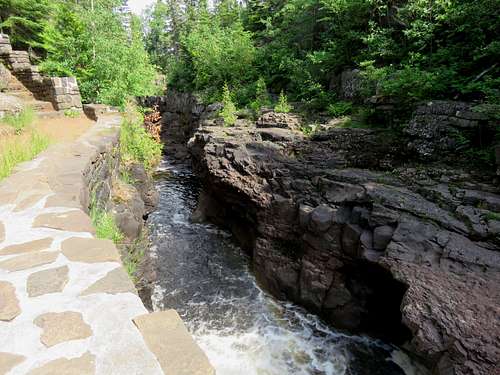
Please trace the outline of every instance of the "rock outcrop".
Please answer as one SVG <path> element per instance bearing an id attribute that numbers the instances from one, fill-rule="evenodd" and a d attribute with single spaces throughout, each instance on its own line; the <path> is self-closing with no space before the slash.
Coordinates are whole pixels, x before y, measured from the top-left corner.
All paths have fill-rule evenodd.
<path id="1" fill-rule="evenodd" d="M 485 113 L 476 112 L 471 104 L 462 102 L 446 101 L 431 101 L 417 107 L 405 131 L 410 138 L 408 145 L 409 150 L 414 151 L 422 160 L 431 160 L 442 159 L 447 156 L 452 158 L 457 151 L 472 145 L 484 146 L 494 138 L 495 127 L 498 123 L 494 124 Z"/>
<path id="2" fill-rule="evenodd" d="M 204 121 L 189 143 L 194 166 L 205 185 L 197 214 L 229 227 L 252 257 L 256 275 L 263 286 L 276 296 L 293 300 L 317 312 L 337 326 L 356 331 L 368 332 L 405 346 L 438 375 L 492 374 L 499 372 L 500 345 L 498 320 L 500 295 L 500 188 L 466 170 L 443 165 L 423 167 L 410 163 L 404 143 L 382 130 L 364 129 L 333 129 L 306 139 L 298 132 L 283 125 L 283 118 L 273 127 L 266 118 L 266 126 L 222 127 L 215 121 Z"/>

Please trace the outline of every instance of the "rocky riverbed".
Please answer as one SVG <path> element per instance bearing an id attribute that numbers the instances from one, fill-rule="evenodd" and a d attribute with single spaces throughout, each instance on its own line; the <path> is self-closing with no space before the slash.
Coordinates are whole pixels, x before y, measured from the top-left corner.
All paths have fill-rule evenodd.
<path id="1" fill-rule="evenodd" d="M 163 100 L 163 112 L 169 141 L 183 143 L 190 135 L 189 148 L 195 170 L 204 183 L 196 215 L 229 228 L 250 256 L 259 284 L 277 297 L 292 300 L 319 314 L 336 326 L 355 332 L 366 332 L 405 346 L 437 374 L 492 374 L 499 371 L 500 346 L 498 321 L 500 293 L 498 288 L 500 260 L 500 199 L 498 181 L 452 164 L 423 163 L 412 161 L 411 151 L 402 140 L 383 130 L 333 128 L 306 138 L 296 129 L 301 120 L 291 116 L 269 113 L 255 123 L 245 122 L 229 128 L 209 118 L 212 108 L 200 106 L 186 98 L 179 101 Z M 177 158 L 184 158 L 188 155 L 178 145 Z"/>

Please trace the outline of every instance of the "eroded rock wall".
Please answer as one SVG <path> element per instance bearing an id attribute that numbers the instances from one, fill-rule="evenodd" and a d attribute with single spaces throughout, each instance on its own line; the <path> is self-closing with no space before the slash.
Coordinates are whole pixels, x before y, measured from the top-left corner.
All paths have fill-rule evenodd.
<path id="1" fill-rule="evenodd" d="M 499 313 L 500 223 L 495 213 L 499 211 L 500 193 L 497 185 L 476 179 L 467 171 L 444 166 L 423 168 L 409 163 L 400 141 L 381 131 L 357 129 L 337 129 L 315 136 L 311 141 L 291 129 L 246 127 L 226 128 L 212 125 L 197 130 L 189 144 L 196 170 L 207 186 L 199 208 L 206 217 L 229 227 L 252 256 L 255 273 L 263 286 L 277 296 L 298 302 L 317 312 L 336 325 L 350 330 L 368 332 L 404 344 L 438 374 L 483 374 L 497 372 L 500 346 L 497 340 L 499 329 L 497 320 L 491 318 Z"/>

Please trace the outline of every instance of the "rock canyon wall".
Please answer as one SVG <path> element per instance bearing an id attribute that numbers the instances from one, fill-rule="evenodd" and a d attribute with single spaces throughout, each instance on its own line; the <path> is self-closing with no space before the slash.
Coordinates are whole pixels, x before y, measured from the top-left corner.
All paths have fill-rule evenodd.
<path id="1" fill-rule="evenodd" d="M 173 96 L 147 99 L 147 104 L 157 104 L 164 115 L 164 127 L 181 160 L 189 157 L 179 144 L 187 141 L 193 164 L 205 187 L 195 217 L 208 219 L 229 228 L 252 257 L 254 271 L 262 286 L 276 296 L 300 303 L 339 327 L 356 332 L 367 332 L 403 345 L 422 360 L 436 374 L 492 374 L 499 371 L 498 311 L 500 271 L 500 189 L 494 175 L 482 176 L 458 165 L 431 163 L 423 164 L 410 146 L 428 150 L 429 137 L 411 130 L 417 122 L 448 106 L 427 104 L 427 109 L 418 109 L 410 124 L 408 138 L 402 138 L 382 129 L 355 129 L 331 128 L 306 139 L 298 129 L 301 119 L 289 114 L 266 113 L 255 123 L 238 123 L 233 127 L 224 127 L 214 116 L 214 106 L 204 107 L 186 95 L 181 104 Z M 447 114 L 448 118 L 460 118 L 458 125 L 452 120 L 441 129 L 481 120 L 455 112 Z M 432 150 L 444 150 L 450 143 L 440 142 Z"/>

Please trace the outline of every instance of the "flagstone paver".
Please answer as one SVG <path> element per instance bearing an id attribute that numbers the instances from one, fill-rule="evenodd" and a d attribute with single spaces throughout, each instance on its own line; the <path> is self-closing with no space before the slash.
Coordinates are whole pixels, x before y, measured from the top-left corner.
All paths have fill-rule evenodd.
<path id="1" fill-rule="evenodd" d="M 5 239 L 5 228 L 2 222 L 0 220 L 0 243 L 2 243 Z"/>
<path id="2" fill-rule="evenodd" d="M 17 212 L 26 210 L 34 205 L 43 198 L 47 194 L 42 194 L 38 193 L 40 194 L 34 194 L 24 199 L 19 203 L 16 206 L 13 211 L 13 212 Z"/>
<path id="3" fill-rule="evenodd" d="M 113 242 L 109 240 L 96 239 L 92 238 L 85 238 L 73 237 L 64 241 L 61 245 L 62 252 L 69 260 L 77 262 L 95 263 L 100 262 L 117 261 L 121 260 L 119 254 Z"/>
<path id="4" fill-rule="evenodd" d="M 6 374 L 13 368 L 25 360 L 24 356 L 11 353 L 0 352 L 0 375 Z"/>
<path id="5" fill-rule="evenodd" d="M 168 346 L 151 346 L 148 336 L 154 331 L 154 325 L 169 316 L 155 316 L 155 321 L 144 318 L 148 313 L 123 267 L 117 249 L 111 241 L 94 239 L 95 231 L 86 212 L 90 201 L 89 186 L 84 182 L 95 173 L 96 165 L 106 163 L 113 148 L 119 146 L 119 115 L 103 118 L 80 139 L 72 143 L 52 145 L 34 160 L 16 167 L 15 173 L 0 182 L 0 375 L 163 375 L 164 358 L 176 359 L 175 366 L 170 366 L 169 375 L 198 374 L 199 369 L 211 369 L 210 365 L 185 329 L 179 327 L 174 331 L 162 330 L 163 335 L 172 335 Z M 183 355 L 161 352 L 161 350 L 174 350 L 176 340 L 182 343 Z M 133 319 L 143 317 L 134 324 Z M 207 370 L 203 375 L 214 373 Z"/>
<path id="6" fill-rule="evenodd" d="M 40 239 L 31 241 L 18 244 L 11 245 L 0 249 L 0 255 L 10 255 L 26 253 L 31 252 L 36 252 L 42 250 L 48 250 L 54 239 L 48 237 Z"/>
<path id="7" fill-rule="evenodd" d="M 93 233 L 95 232 L 90 219 L 82 210 L 74 210 L 69 212 L 59 213 L 53 213 L 43 214 L 35 218 L 33 225 L 34 228 L 38 227 L 42 227 L 74 232 L 88 232 Z"/>
<path id="8" fill-rule="evenodd" d="M 20 255 L 4 261 L 0 261 L 0 268 L 11 272 L 24 270 L 47 264 L 54 262 L 59 254 L 59 252 L 39 252 L 35 253 L 27 254 Z"/>
<path id="9" fill-rule="evenodd" d="M 81 208 L 78 194 L 70 193 L 66 193 L 64 194 L 58 194 L 48 197 L 45 204 L 45 208 L 56 207 Z"/>
<path id="10" fill-rule="evenodd" d="M 101 279 L 97 281 L 79 295 L 84 296 L 99 293 L 103 293 L 114 294 L 130 292 L 132 293 L 136 293 L 136 289 L 125 271 L 124 271 L 122 267 L 119 267 L 109 272 L 106 276 Z"/>
<path id="11" fill-rule="evenodd" d="M 69 270 L 68 266 L 63 266 L 61 267 L 36 272 L 30 275 L 27 280 L 27 287 L 26 287 L 29 297 L 37 297 L 45 294 L 61 292 L 64 288 L 68 281 L 68 274 Z"/>
<path id="12" fill-rule="evenodd" d="M 35 324 L 43 330 L 40 339 L 45 346 L 50 347 L 58 344 L 62 342 L 87 338 L 92 335 L 92 331 L 89 325 L 83 321 L 82 313 L 70 311 L 59 313 L 47 313 L 37 317 L 34 321 Z"/>
<path id="13" fill-rule="evenodd" d="M 166 374 L 189 375 L 215 375 L 215 370 L 211 367 L 205 354 L 195 343 L 188 333 L 181 319 L 175 310 L 169 310 L 140 316 L 135 318 L 134 322 L 141 331 L 148 346 L 155 354 L 159 361 L 162 368 Z M 189 366 L 185 365 L 189 362 Z"/>
<path id="14" fill-rule="evenodd" d="M 14 286 L 10 283 L 5 281 L 0 281 L 0 321 L 10 321 L 20 314 L 21 311 L 19 306 L 19 302 L 16 296 L 15 290 Z"/>
<path id="15" fill-rule="evenodd" d="M 64 358 L 60 358 L 50 362 L 28 373 L 28 375 L 95 375 L 95 356 L 88 352 L 87 352 L 80 357 L 70 359 Z"/>

